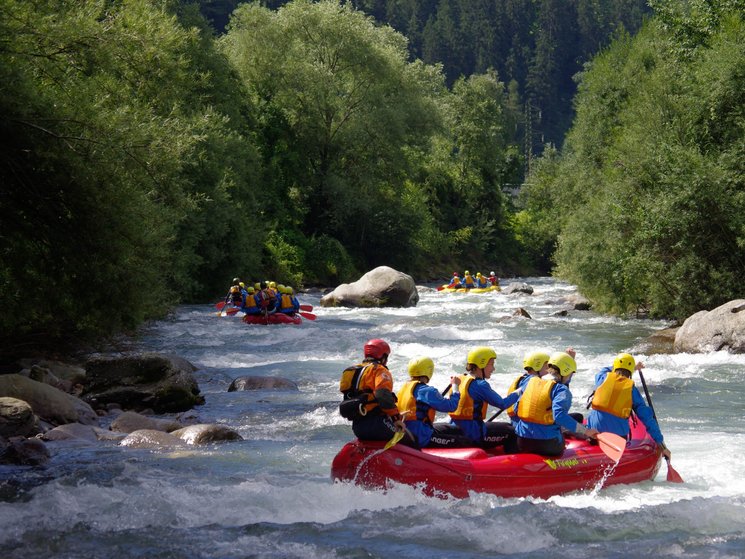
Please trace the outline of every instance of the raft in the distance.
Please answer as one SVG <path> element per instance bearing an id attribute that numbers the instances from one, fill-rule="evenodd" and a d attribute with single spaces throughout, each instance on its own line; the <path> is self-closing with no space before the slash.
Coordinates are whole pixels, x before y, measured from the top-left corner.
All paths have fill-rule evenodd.
<path id="1" fill-rule="evenodd" d="M 497 292 L 501 291 L 500 286 L 496 285 L 483 288 L 450 288 L 444 285 L 436 291 L 443 293 L 482 293 Z"/>
<path id="2" fill-rule="evenodd" d="M 303 321 L 300 315 L 290 315 L 283 313 L 277 313 L 279 312 L 265 315 L 247 315 L 243 317 L 243 321 L 248 324 L 258 324 L 262 325 L 275 324 L 299 324 Z"/>
<path id="3" fill-rule="evenodd" d="M 333 460 L 331 471 L 332 479 L 352 482 L 368 488 L 389 488 L 394 483 L 418 486 L 428 495 L 450 495 L 461 498 L 468 497 L 470 492 L 488 493 L 507 498 L 530 496 L 544 498 L 579 490 L 592 490 L 606 476 L 602 486 L 635 483 L 653 479 L 659 469 L 661 452 L 640 421 L 632 429 L 632 437 L 617 465 L 597 446 L 582 440 L 570 440 L 562 456 L 558 458 L 548 458 L 533 454 L 493 454 L 479 448 L 417 450 L 398 444 L 387 450 L 383 450 L 385 442 L 369 442 L 356 440 L 346 444 Z"/>

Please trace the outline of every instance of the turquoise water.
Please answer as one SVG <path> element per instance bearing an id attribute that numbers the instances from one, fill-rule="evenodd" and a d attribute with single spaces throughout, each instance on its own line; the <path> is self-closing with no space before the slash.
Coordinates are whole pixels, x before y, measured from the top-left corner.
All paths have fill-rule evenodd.
<path id="1" fill-rule="evenodd" d="M 576 411 L 581 411 L 595 372 L 621 350 L 635 350 L 650 333 L 666 326 L 665 322 L 607 317 L 573 310 L 567 319 L 551 316 L 564 306 L 559 299 L 575 292 L 572 286 L 546 278 L 520 278 L 534 287 L 534 295 L 474 294 L 441 294 L 431 289 L 421 289 L 419 306 L 411 309 L 321 309 L 317 297 L 301 296 L 301 302 L 314 305 L 318 320 L 297 326 L 248 326 L 235 319 L 217 317 L 210 306 L 181 306 L 170 319 L 149 326 L 137 342 L 138 349 L 180 354 L 200 367 L 197 376 L 207 404 L 189 412 L 196 421 L 225 423 L 247 440 L 178 451 L 135 450 L 104 442 L 96 444 L 48 443 L 54 458 L 47 469 L 0 469 L 0 545 L 5 558 L 153 557 L 360 558 L 406 557 L 459 558 L 493 556 L 536 558 L 677 557 L 725 558 L 745 556 L 745 482 L 740 472 L 740 455 L 745 447 L 745 357 L 721 352 L 701 355 L 639 355 L 675 468 L 687 482 L 681 485 L 666 483 L 664 463 L 656 480 L 630 486 L 613 486 L 596 494 L 576 493 L 548 499 L 505 499 L 477 493 L 466 499 L 427 498 L 413 487 L 397 486 L 384 493 L 330 481 L 329 468 L 335 454 L 352 436 L 349 424 L 337 414 L 339 374 L 343 368 L 359 360 L 363 342 L 372 337 L 384 337 L 392 346 L 390 365 L 397 388 L 406 380 L 405 365 L 414 355 L 427 354 L 437 363 L 432 384 L 444 388 L 450 375 L 462 371 L 467 351 L 475 345 L 493 345 L 499 356 L 491 383 L 501 394 L 519 371 L 523 353 L 532 349 L 559 350 L 571 345 L 577 350 L 578 373 L 572 382 Z M 226 392 L 232 378 L 246 374 L 289 377 L 299 384 L 300 391 Z M 532 320 L 510 317 L 519 306 L 531 313 Z"/>

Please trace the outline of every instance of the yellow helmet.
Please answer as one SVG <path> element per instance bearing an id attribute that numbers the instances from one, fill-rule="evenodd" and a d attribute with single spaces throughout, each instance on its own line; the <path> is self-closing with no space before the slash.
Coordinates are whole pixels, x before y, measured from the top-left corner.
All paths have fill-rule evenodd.
<path id="1" fill-rule="evenodd" d="M 490 359 L 496 359 L 497 355 L 494 349 L 486 346 L 481 346 L 473 349 L 468 353 L 467 360 L 467 364 L 473 364 L 482 369 L 486 367 Z"/>
<path id="2" fill-rule="evenodd" d="M 615 358 L 613 364 L 613 369 L 614 373 L 617 369 L 623 369 L 628 371 L 632 374 L 635 369 L 636 364 L 634 359 L 632 355 L 628 353 L 619 353 Z"/>
<path id="3" fill-rule="evenodd" d="M 278 287 L 277 286 L 276 282 L 272 281 L 271 281 L 269 282 L 268 283 L 269 287 L 274 289 L 274 288 Z"/>
<path id="4" fill-rule="evenodd" d="M 255 289 L 252 287 L 250 286 L 246 288 L 247 293 L 249 294 L 253 294 L 255 293 Z"/>
<path id="5" fill-rule="evenodd" d="M 549 361 L 550 357 L 547 353 L 541 352 L 532 352 L 524 356 L 523 363 L 523 368 L 527 370 L 528 369 L 535 371 L 540 371 L 543 367 L 545 363 Z"/>
<path id="6" fill-rule="evenodd" d="M 434 363 L 430 357 L 415 357 L 409 361 L 408 370 L 409 375 L 413 378 L 421 376 L 425 376 L 430 380 L 434 371 Z"/>
<path id="7" fill-rule="evenodd" d="M 465 270 L 465 275 L 470 275 L 470 272 L 467 270 Z"/>
<path id="8" fill-rule="evenodd" d="M 260 282 L 256 282 L 254 285 L 254 289 L 257 291 L 261 290 L 261 286 Z"/>
<path id="9" fill-rule="evenodd" d="M 549 364 L 559 369 L 560 374 L 562 377 L 566 377 L 577 371 L 576 370 L 576 361 L 568 354 L 564 352 L 556 352 L 550 356 Z"/>

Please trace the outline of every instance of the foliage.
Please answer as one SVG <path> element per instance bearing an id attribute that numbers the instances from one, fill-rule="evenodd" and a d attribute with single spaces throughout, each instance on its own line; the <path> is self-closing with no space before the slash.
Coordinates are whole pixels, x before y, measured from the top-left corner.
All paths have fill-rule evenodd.
<path id="1" fill-rule="evenodd" d="M 699 36 L 671 28 L 671 21 L 689 21 L 683 17 L 651 21 L 636 38 L 622 37 L 584 73 L 577 103 L 578 115 L 560 160 L 550 159 L 528 180 L 526 207 L 531 220 L 550 219 L 561 225 L 547 237 L 558 238 L 558 272 L 574 283 L 601 308 L 622 313 L 643 305 L 655 315 L 679 318 L 744 295 L 740 278 L 745 271 L 745 260 L 741 255 L 745 237 L 744 179 L 742 155 L 745 144 L 745 29 L 741 10 L 728 11 L 729 2 L 709 2 L 718 9 L 716 22 Z M 688 54 L 680 57 L 682 45 Z"/>

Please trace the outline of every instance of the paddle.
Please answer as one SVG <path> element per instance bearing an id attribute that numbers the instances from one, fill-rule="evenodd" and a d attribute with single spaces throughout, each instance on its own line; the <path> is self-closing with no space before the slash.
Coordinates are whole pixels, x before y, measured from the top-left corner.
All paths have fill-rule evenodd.
<path id="1" fill-rule="evenodd" d="M 240 312 L 241 309 L 239 308 L 232 308 L 225 311 L 225 313 L 227 316 L 231 316 L 239 312 Z"/>
<path id="2" fill-rule="evenodd" d="M 493 414 L 487 421 L 487 422 L 491 422 L 496 418 L 503 412 L 505 408 L 503 408 Z"/>
<path id="3" fill-rule="evenodd" d="M 596 437 L 600 448 L 613 462 L 618 463 L 620 460 L 626 448 L 626 439 L 613 433 L 607 432 L 599 432 Z"/>
<path id="4" fill-rule="evenodd" d="M 313 306 L 308 304 L 301 304 L 300 306 L 300 310 L 305 311 L 311 311 L 313 310 Z"/>
<path id="5" fill-rule="evenodd" d="M 667 463 L 667 481 L 674 483 L 683 483 L 684 481 L 677 471 L 672 467 L 670 459 L 666 456 L 665 458 Z M 650 394 L 645 380 L 641 370 L 639 368 L 638 372 L 646 396 L 647 402 L 653 414 L 653 416 L 657 421 L 657 417 L 652 403 Z"/>
<path id="6" fill-rule="evenodd" d="M 226 303 L 227 302 L 222 301 L 215 304 L 215 308 L 220 311 L 225 307 Z"/>
<path id="7" fill-rule="evenodd" d="M 397 444 L 400 440 L 404 437 L 405 433 L 402 429 L 401 431 L 397 431 L 393 436 L 386 444 L 382 450 L 386 450 Z"/>
<path id="8" fill-rule="evenodd" d="M 300 311 L 298 314 L 307 319 L 312 321 L 316 320 L 317 316 L 313 313 Z"/>
<path id="9" fill-rule="evenodd" d="M 444 285 L 442 285 L 436 288 L 437 291 L 441 291 L 445 289 L 448 286 Z"/>

